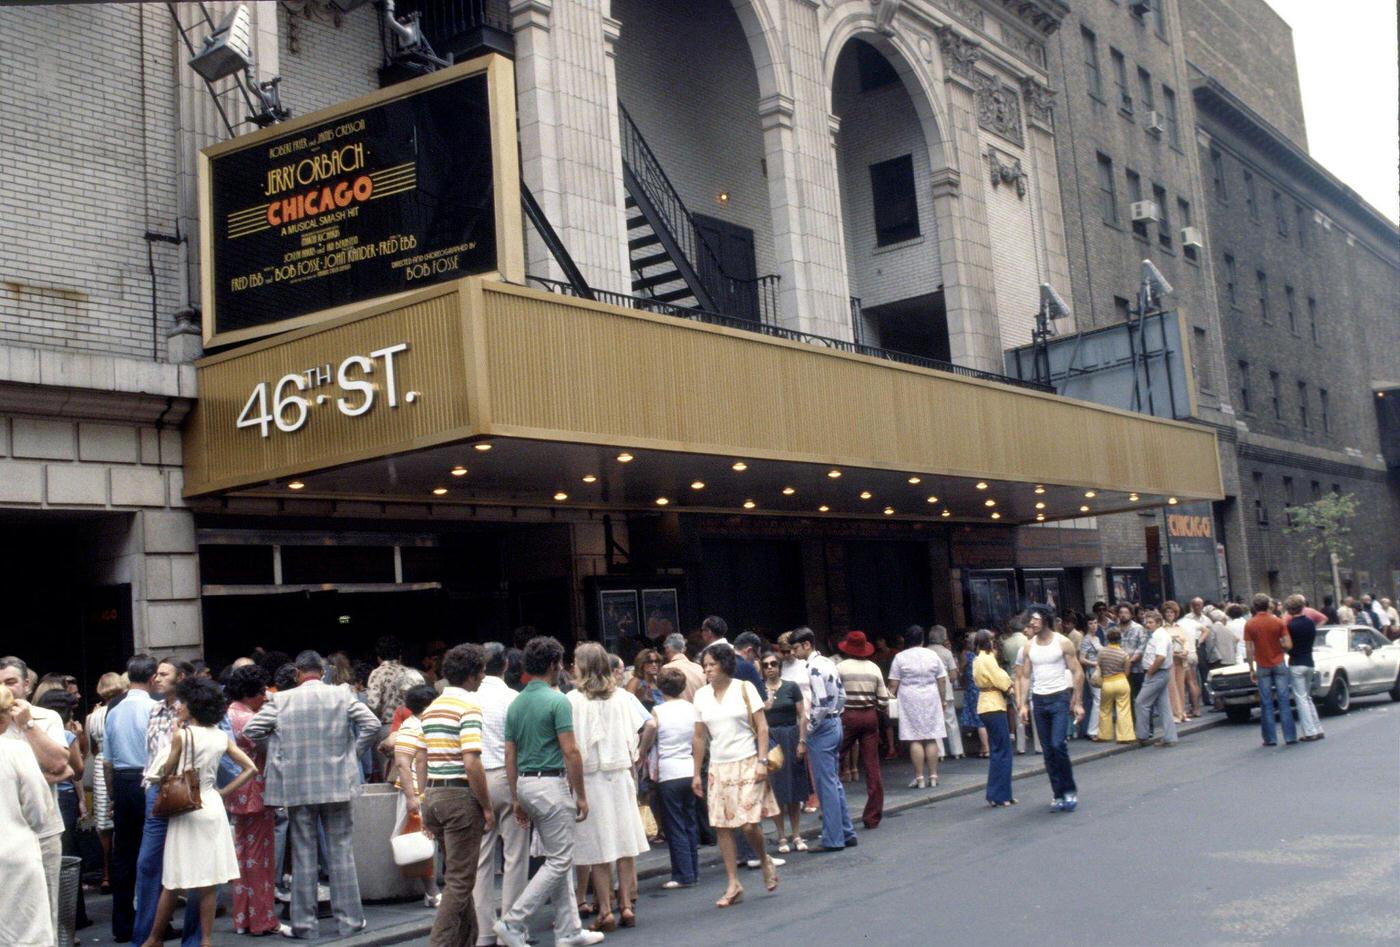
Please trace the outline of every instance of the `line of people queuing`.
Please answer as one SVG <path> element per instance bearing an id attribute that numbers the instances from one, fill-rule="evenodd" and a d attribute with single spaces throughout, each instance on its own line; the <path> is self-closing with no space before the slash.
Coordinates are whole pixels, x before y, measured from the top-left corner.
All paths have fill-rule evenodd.
<path id="1" fill-rule="evenodd" d="M 959 650 L 942 626 L 907 628 L 898 651 L 855 630 L 838 641 L 839 661 L 819 653 L 814 631 L 799 627 L 770 642 L 749 631 L 729 642 L 723 618 L 708 617 L 695 643 L 676 633 L 625 663 L 595 643 L 579 644 L 568 667 L 558 640 L 535 636 L 521 650 L 494 643 L 449 648 L 426 673 L 404 665 L 398 640 L 380 639 L 376 667 L 351 665 L 344 655 L 262 653 L 233 662 L 216 684 L 203 664 L 135 655 L 123 675 L 104 674 L 85 727 L 77 721 L 76 680 L 56 674 L 38 681 L 20 658 L 0 658 L 0 744 L 0 765 L 15 771 L 14 792 L 0 802 L 0 820 L 29 829 L 33 851 L 10 854 L 16 877 L 34 876 L 26 897 L 0 897 L 0 929 L 9 944 L 50 944 L 57 926 L 58 866 L 86 809 L 80 777 L 94 765 L 92 809 L 104 856 L 103 887 L 113 893 L 112 931 L 117 941 L 153 947 L 162 940 L 180 891 L 189 892 L 181 940 L 192 945 L 207 942 L 219 887 L 228 884 L 236 932 L 306 938 L 319 935 L 318 903 L 328 897 L 340 935 L 365 928 L 353 860 L 350 803 L 363 781 L 384 776 L 399 788 L 396 832 L 421 826 L 443 852 L 442 890 L 432 869 L 423 874 L 424 903 L 435 910 L 432 944 L 524 944 L 530 915 L 552 903 L 557 943 L 597 943 L 607 932 L 637 925 L 636 858 L 663 837 L 672 862 L 667 891 L 697 884 L 701 843 L 718 842 L 728 881 L 719 909 L 744 900 L 739 866 L 761 869 L 765 890 L 776 891 L 783 854 L 836 852 L 859 844 L 842 785 L 862 771 L 867 789 L 861 824 L 878 828 L 885 807 L 881 760 L 893 754 L 895 731 L 914 765 L 910 789 L 937 786 L 939 757 L 961 757 L 972 744 L 989 763 L 988 805 L 1011 806 L 1012 756 L 1040 745 L 1052 791 L 1052 811 L 1073 812 L 1079 801 L 1066 741 L 1073 738 L 1174 746 L 1179 724 L 1203 712 L 1208 669 L 1247 661 L 1261 691 L 1263 743 L 1276 745 L 1276 712 L 1287 744 L 1324 738 L 1309 689 L 1316 626 L 1368 615 L 1381 631 L 1400 632 L 1400 620 L 1384 599 L 1313 610 L 1300 594 L 1280 603 L 1260 595 L 1246 620 L 1243 606 L 1097 604 L 1088 617 L 1035 605 L 993 630 L 967 635 Z M 189 770 L 208 802 L 194 813 L 166 819 L 153 812 L 162 779 Z M 820 812 L 821 834 L 810 847 L 800 831 L 803 812 Z M 290 901 L 287 924 L 277 919 L 277 898 Z M 773 854 L 762 829 L 766 820 L 776 829 Z"/>

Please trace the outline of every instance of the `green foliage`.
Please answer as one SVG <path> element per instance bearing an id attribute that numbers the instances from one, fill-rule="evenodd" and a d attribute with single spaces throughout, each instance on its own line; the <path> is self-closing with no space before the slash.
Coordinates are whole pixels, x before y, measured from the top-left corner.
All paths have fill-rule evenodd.
<path id="1" fill-rule="evenodd" d="M 1358 504 L 1355 494 L 1328 493 L 1313 502 L 1299 506 L 1287 506 L 1286 511 L 1290 523 L 1283 532 L 1295 538 L 1314 564 L 1321 558 L 1319 577 L 1325 576 L 1330 585 L 1332 553 L 1341 561 L 1347 561 L 1354 554 L 1350 535 Z M 1340 588 L 1333 591 L 1340 594 Z"/>

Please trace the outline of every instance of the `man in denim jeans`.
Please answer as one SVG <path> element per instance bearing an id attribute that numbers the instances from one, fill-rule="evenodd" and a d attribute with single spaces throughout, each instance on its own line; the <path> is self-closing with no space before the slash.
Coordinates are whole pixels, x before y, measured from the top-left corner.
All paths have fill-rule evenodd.
<path id="1" fill-rule="evenodd" d="M 1054 798 L 1050 809 L 1056 812 L 1073 812 L 1077 806 L 1077 786 L 1074 780 L 1067 742 L 1071 721 L 1077 724 L 1084 714 L 1081 698 L 1083 687 L 1083 672 L 1072 640 L 1053 630 L 1053 613 L 1044 606 L 1033 606 L 1029 611 L 1027 630 L 1030 636 L 1023 648 L 1017 669 L 1016 688 L 1020 719 L 1028 726 L 1032 717 L 1029 697 L 1034 696 L 1034 720 Z"/>
<path id="2" fill-rule="evenodd" d="M 1259 687 L 1261 702 L 1261 725 L 1263 746 L 1277 746 L 1274 716 L 1276 705 L 1283 725 L 1285 744 L 1295 744 L 1297 740 L 1294 720 L 1289 697 L 1291 686 L 1289 669 L 1284 659 L 1292 644 L 1287 628 L 1281 620 L 1270 612 L 1271 598 L 1264 594 L 1256 594 L 1252 601 L 1252 616 L 1245 626 L 1246 659 L 1250 667 L 1251 679 Z"/>

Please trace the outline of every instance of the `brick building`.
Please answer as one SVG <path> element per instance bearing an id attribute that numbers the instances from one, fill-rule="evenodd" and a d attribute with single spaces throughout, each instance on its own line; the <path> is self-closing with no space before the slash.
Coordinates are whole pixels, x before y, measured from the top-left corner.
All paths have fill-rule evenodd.
<path id="1" fill-rule="evenodd" d="M 1385 410 L 1400 378 L 1400 231 L 1308 155 L 1288 27 L 1259 0 L 1234 0 L 1229 4 L 1184 3 L 1191 94 L 1198 123 L 1197 148 L 1206 186 L 1205 216 L 1224 332 L 1227 390 L 1221 394 L 1234 406 L 1240 490 L 1238 502 L 1249 524 L 1244 561 L 1231 567 L 1236 588 L 1265 590 L 1277 596 L 1299 589 L 1319 600 L 1331 586 L 1328 563 L 1309 562 L 1283 529 L 1288 525 L 1287 506 L 1306 504 L 1328 491 L 1354 494 L 1360 503 L 1354 557 L 1340 565 L 1345 594 L 1394 594 L 1400 574 L 1400 535 L 1380 524 L 1400 523 L 1400 492 L 1395 453 L 1400 434 Z M 1257 55 L 1259 44 L 1279 55 Z"/>

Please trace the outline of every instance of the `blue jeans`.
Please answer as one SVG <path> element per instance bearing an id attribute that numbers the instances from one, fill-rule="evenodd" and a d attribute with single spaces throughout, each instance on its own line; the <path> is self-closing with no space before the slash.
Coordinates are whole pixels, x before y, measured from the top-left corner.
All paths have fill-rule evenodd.
<path id="1" fill-rule="evenodd" d="M 688 885 L 698 882 L 698 855 L 699 841 L 696 811 L 697 799 L 692 790 L 692 780 L 683 778 L 661 781 L 654 786 L 660 803 L 662 824 L 669 850 L 671 866 L 671 880 Z"/>
<path id="2" fill-rule="evenodd" d="M 856 837 L 850 817 L 844 790 L 839 778 L 839 754 L 842 738 L 842 726 L 839 718 L 827 718 L 808 732 L 808 755 L 811 761 L 816 793 L 821 807 L 822 829 L 820 841 L 824 848 L 841 848 Z"/>
<path id="3" fill-rule="evenodd" d="M 136 869 L 136 889 L 135 920 L 133 925 L 131 943 L 137 947 L 145 942 L 154 924 L 157 904 L 162 888 L 163 856 L 168 820 L 153 816 L 152 811 L 158 791 L 156 786 L 146 788 L 146 808 L 142 839 Z M 182 933 L 182 947 L 198 947 L 201 941 L 198 897 L 187 900 Z"/>
<path id="4" fill-rule="evenodd" d="M 1067 689 L 1056 694 L 1036 695 L 1031 703 L 1037 738 L 1041 744 L 1043 756 L 1054 797 L 1059 800 L 1069 793 L 1075 793 L 1077 789 L 1073 776 L 1067 741 L 1070 718 L 1071 691 Z"/>
<path id="5" fill-rule="evenodd" d="M 1294 743 L 1297 737 L 1290 699 L 1291 681 L 1289 667 L 1281 662 L 1272 668 L 1258 667 L 1256 673 L 1261 700 L 1261 726 L 1263 742 L 1270 744 L 1277 743 L 1276 727 L 1274 718 L 1276 705 L 1283 725 L 1285 743 Z"/>
<path id="6" fill-rule="evenodd" d="M 1013 758 L 1007 714 L 1002 710 L 979 715 L 988 737 L 989 765 L 986 799 L 992 803 L 1010 802 L 1012 798 L 1011 790 Z"/>

